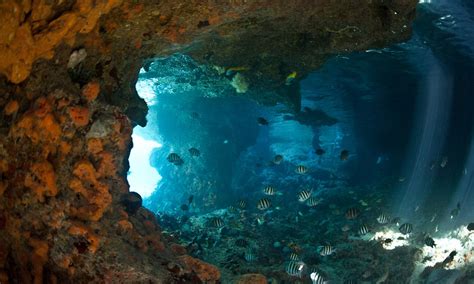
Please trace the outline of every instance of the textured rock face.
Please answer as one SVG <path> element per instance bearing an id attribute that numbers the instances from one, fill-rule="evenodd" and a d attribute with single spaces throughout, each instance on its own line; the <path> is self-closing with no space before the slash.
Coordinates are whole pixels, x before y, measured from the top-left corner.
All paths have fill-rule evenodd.
<path id="1" fill-rule="evenodd" d="M 153 215 L 143 208 L 131 212 L 124 202 L 129 194 L 125 174 L 128 169 L 127 159 L 131 143 L 130 137 L 133 124 L 145 124 L 146 104 L 138 97 L 134 88 L 139 69 L 151 57 L 164 56 L 177 52 L 186 52 L 202 63 L 238 72 L 240 81 L 245 79 L 247 87 L 236 81 L 243 95 L 252 97 L 263 89 L 273 89 L 281 95 L 275 97 L 255 96 L 257 100 L 267 103 L 283 102 L 297 104 L 297 88 L 284 85 L 288 75 L 294 72 L 296 81 L 318 66 L 331 54 L 380 46 L 406 39 L 410 33 L 410 22 L 414 15 L 416 0 L 386 1 L 297 1 L 292 3 L 269 1 L 118 1 L 38 1 L 5 1 L 0 4 L 0 173 L 0 282 L 82 282 L 147 281 L 161 283 L 193 281 L 217 282 L 220 274 L 214 267 L 186 256 L 175 258 L 176 254 L 161 237 L 160 229 Z"/>

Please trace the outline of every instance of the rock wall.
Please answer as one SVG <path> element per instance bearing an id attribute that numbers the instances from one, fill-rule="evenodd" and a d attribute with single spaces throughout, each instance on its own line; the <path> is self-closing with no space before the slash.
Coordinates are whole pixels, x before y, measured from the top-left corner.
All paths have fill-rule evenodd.
<path id="1" fill-rule="evenodd" d="M 331 54 L 381 46 L 406 39 L 410 34 L 410 23 L 414 16 L 416 0 L 386 1 L 295 1 L 290 4 L 286 1 L 149 1 L 91 0 L 41 1 L 18 0 L 0 2 L 0 283 L 79 282 L 154 282 L 158 283 L 193 282 L 217 282 L 220 276 L 216 268 L 184 254 L 185 250 L 164 239 L 153 214 L 140 206 L 140 200 L 128 191 L 125 174 L 128 169 L 127 157 L 131 146 L 130 134 L 134 124 L 144 125 L 147 106 L 137 95 L 134 87 L 140 67 L 150 58 L 185 51 L 202 63 L 239 71 L 249 84 L 248 97 L 265 88 L 274 88 L 281 95 L 270 98 L 263 96 L 254 98 L 264 103 L 288 102 L 293 93 L 284 84 L 289 74 L 295 72 L 296 81 L 318 66 Z"/>

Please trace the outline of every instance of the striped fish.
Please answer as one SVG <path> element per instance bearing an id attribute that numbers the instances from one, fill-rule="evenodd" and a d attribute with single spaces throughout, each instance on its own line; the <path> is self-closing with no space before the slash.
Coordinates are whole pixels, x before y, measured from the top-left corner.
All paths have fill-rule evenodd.
<path id="1" fill-rule="evenodd" d="M 175 164 L 176 165 L 180 165 L 184 162 L 183 161 L 179 155 L 175 153 L 170 153 L 167 158 L 167 160 L 171 163 Z"/>
<path id="2" fill-rule="evenodd" d="M 298 165 L 295 170 L 296 173 L 298 174 L 302 174 L 302 175 L 307 173 L 308 169 L 307 167 L 302 165 Z"/>
<path id="3" fill-rule="evenodd" d="M 245 239 L 241 238 L 240 238 L 235 241 L 235 245 L 239 246 L 240 247 L 245 247 L 249 244 L 248 243 Z"/>
<path id="4" fill-rule="evenodd" d="M 368 234 L 370 231 L 369 227 L 365 224 L 361 225 L 361 226 L 358 231 L 359 235 L 363 236 L 364 235 Z"/>
<path id="5" fill-rule="evenodd" d="M 334 251 L 334 248 L 330 245 L 324 245 L 326 246 L 322 246 L 320 251 L 320 255 L 323 256 L 327 256 L 331 255 Z"/>
<path id="6" fill-rule="evenodd" d="M 214 217 L 211 222 L 212 226 L 217 228 L 221 228 L 225 225 L 224 224 L 223 220 L 219 217 Z"/>
<path id="7" fill-rule="evenodd" d="M 380 224 L 387 224 L 389 222 L 389 218 L 386 214 L 382 213 L 377 217 L 377 222 Z"/>
<path id="8" fill-rule="evenodd" d="M 305 265 L 303 262 L 299 261 L 290 261 L 286 267 L 286 272 L 291 276 L 302 277 L 303 272 L 305 267 Z"/>
<path id="9" fill-rule="evenodd" d="M 318 206 L 316 205 L 320 204 L 321 200 L 317 199 L 317 198 L 313 196 L 308 199 L 306 204 L 311 207 Z"/>
<path id="10" fill-rule="evenodd" d="M 271 196 L 275 195 L 276 193 L 276 192 L 274 187 L 270 185 L 269 185 L 265 187 L 264 188 L 263 190 L 264 194 Z"/>
<path id="11" fill-rule="evenodd" d="M 260 210 L 265 210 L 269 208 L 270 206 L 271 208 L 271 201 L 267 198 L 263 198 L 259 200 L 257 204 L 257 208 Z"/>
<path id="12" fill-rule="evenodd" d="M 256 256 L 255 255 L 251 249 L 246 249 L 244 253 L 244 257 L 247 262 L 252 262 L 256 260 Z"/>
<path id="13" fill-rule="evenodd" d="M 228 212 L 231 213 L 236 213 L 237 211 L 238 210 L 234 207 L 236 206 L 230 205 L 228 208 Z"/>
<path id="14" fill-rule="evenodd" d="M 188 150 L 191 156 L 195 157 L 199 157 L 200 155 L 200 151 L 197 149 L 193 147 Z"/>
<path id="15" fill-rule="evenodd" d="M 304 202 L 310 198 L 312 192 L 307 190 L 304 190 L 300 192 L 297 195 L 298 201 L 303 202 Z"/>
<path id="16" fill-rule="evenodd" d="M 319 274 L 319 273 L 315 271 L 310 274 L 310 278 L 312 282 L 312 284 L 324 284 L 328 282 Z"/>
<path id="17" fill-rule="evenodd" d="M 241 209 L 245 209 L 247 205 L 247 202 L 244 200 L 239 200 L 237 205 L 239 205 L 237 206 Z"/>
<path id="18" fill-rule="evenodd" d="M 357 218 L 360 212 L 359 209 L 355 208 L 350 208 L 346 211 L 345 215 L 346 219 L 352 220 L 353 219 Z"/>
<path id="19" fill-rule="evenodd" d="M 405 234 L 403 235 L 409 234 L 411 233 L 413 229 L 413 225 L 409 223 L 405 223 L 403 224 L 399 227 L 399 231 L 403 234 Z"/>
<path id="20" fill-rule="evenodd" d="M 294 252 L 290 254 L 289 259 L 292 261 L 299 261 L 300 259 L 298 254 Z"/>

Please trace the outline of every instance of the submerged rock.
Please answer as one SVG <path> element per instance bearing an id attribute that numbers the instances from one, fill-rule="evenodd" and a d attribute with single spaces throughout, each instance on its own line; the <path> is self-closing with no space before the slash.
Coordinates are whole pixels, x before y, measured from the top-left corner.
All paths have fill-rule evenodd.
<path id="1" fill-rule="evenodd" d="M 267 280 L 265 276 L 260 274 L 247 274 L 240 276 L 236 281 L 235 283 L 238 284 L 266 284 L 267 282 Z"/>
<path id="2" fill-rule="evenodd" d="M 134 192 L 130 192 L 124 196 L 122 200 L 122 204 L 123 204 L 127 213 L 131 214 L 135 214 L 137 211 L 142 205 L 142 198 L 138 193 Z"/>

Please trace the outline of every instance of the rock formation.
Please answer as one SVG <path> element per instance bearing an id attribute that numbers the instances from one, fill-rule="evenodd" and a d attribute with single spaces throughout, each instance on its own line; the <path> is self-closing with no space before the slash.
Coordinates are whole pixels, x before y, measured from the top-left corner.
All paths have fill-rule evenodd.
<path id="1" fill-rule="evenodd" d="M 217 283 L 220 276 L 217 268 L 189 256 L 164 239 L 153 214 L 140 206 L 129 191 L 126 178 L 133 125 L 144 125 L 147 107 L 134 88 L 140 68 L 156 58 L 179 52 L 190 54 L 197 62 L 237 72 L 241 94 L 270 105 L 279 102 L 298 105 L 298 90 L 285 84 L 288 78 L 299 80 L 333 54 L 382 46 L 408 39 L 417 1 L 413 0 L 387 1 L 377 0 L 355 1 L 242 1 L 123 1 L 119 0 L 51 1 L 12 0 L 0 2 L 0 283 L 84 282 Z M 274 90 L 279 96 L 256 96 L 261 90 Z"/>

